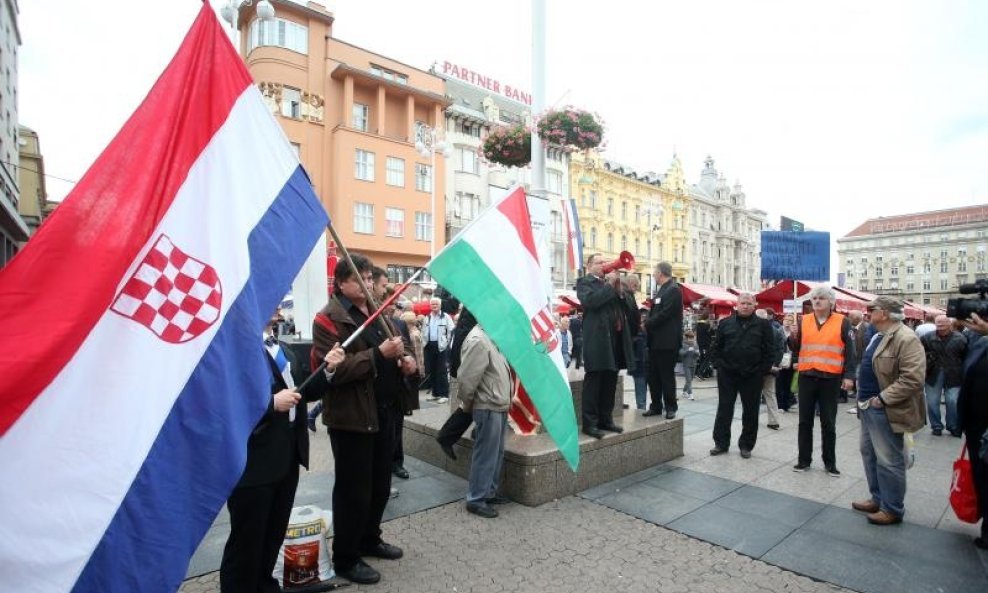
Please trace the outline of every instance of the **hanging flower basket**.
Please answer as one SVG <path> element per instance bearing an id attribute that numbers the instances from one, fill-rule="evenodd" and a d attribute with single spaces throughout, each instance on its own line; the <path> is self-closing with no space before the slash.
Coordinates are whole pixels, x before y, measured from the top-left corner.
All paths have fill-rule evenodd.
<path id="1" fill-rule="evenodd" d="M 539 136 L 546 143 L 586 150 L 598 147 L 603 141 L 604 126 L 599 116 L 593 113 L 568 106 L 558 110 L 551 110 L 545 113 L 538 121 L 537 128 Z"/>
<path id="2" fill-rule="evenodd" d="M 481 154 L 484 159 L 489 162 L 509 167 L 525 167 L 531 162 L 531 129 L 520 124 L 512 127 L 497 127 L 492 129 L 483 141 L 481 148 Z"/>

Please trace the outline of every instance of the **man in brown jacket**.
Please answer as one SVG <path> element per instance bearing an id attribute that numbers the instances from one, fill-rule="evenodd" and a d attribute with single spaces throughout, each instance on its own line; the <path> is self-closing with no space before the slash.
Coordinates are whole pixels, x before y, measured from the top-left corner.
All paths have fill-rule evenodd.
<path id="1" fill-rule="evenodd" d="M 389 339 L 381 327 L 386 321 L 382 315 L 347 347 L 345 360 L 336 369 L 331 390 L 323 398 L 323 422 L 328 428 L 335 464 L 335 481 L 332 498 L 334 531 L 333 562 L 337 574 L 355 583 L 370 584 L 380 581 L 380 574 L 361 559 L 367 556 L 388 559 L 402 558 L 403 550 L 381 540 L 380 523 L 390 492 L 395 435 L 394 425 L 399 415 L 417 406 L 417 394 L 410 393 L 405 378 L 416 373 L 414 357 L 400 336 Z M 339 263 L 335 271 L 334 293 L 326 307 L 316 315 L 313 325 L 313 358 L 319 361 L 334 344 L 345 342 L 373 312 L 373 304 L 367 301 L 359 283 L 371 287 L 372 263 L 365 257 L 353 253 L 354 270 L 346 260 Z"/>
<path id="2" fill-rule="evenodd" d="M 916 431 L 926 424 L 924 385 L 926 365 L 925 351 L 917 335 L 903 323 L 903 302 L 881 295 L 867 305 L 871 320 L 878 333 L 867 344 L 858 370 L 857 395 L 861 425 L 860 448 L 870 495 L 869 499 L 853 502 L 852 509 L 867 513 L 868 522 L 880 525 L 896 524 L 902 521 L 906 488 L 906 463 L 904 433 Z"/>

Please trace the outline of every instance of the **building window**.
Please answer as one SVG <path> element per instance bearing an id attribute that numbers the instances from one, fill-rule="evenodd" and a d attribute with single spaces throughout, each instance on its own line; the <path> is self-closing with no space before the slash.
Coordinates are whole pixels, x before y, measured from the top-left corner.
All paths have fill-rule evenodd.
<path id="1" fill-rule="evenodd" d="M 940 272 L 943 273 L 947 273 L 948 271 L 948 262 L 946 261 L 942 261 L 940 267 Z"/>
<path id="2" fill-rule="evenodd" d="M 943 290 L 947 290 L 948 288 L 948 281 L 946 278 L 942 278 L 940 282 L 940 289 Z"/>
<path id="3" fill-rule="evenodd" d="M 355 177 L 360 180 L 369 181 L 375 181 L 375 176 L 374 170 L 375 168 L 375 153 L 357 149 L 355 152 Z"/>
<path id="4" fill-rule="evenodd" d="M 967 263 L 966 259 L 959 258 L 957 269 L 957 272 L 966 272 L 967 270 Z"/>
<path id="5" fill-rule="evenodd" d="M 906 291 L 911 293 L 914 289 L 914 282 L 912 281 L 907 281 L 906 284 Z"/>
<path id="6" fill-rule="evenodd" d="M 634 250 L 634 254 L 640 257 L 641 253 L 640 248 L 640 239 L 636 238 L 635 241 L 634 246 L 635 246 Z M 694 242 L 694 247 L 695 245 L 695 240 Z"/>
<path id="7" fill-rule="evenodd" d="M 273 46 L 285 48 L 303 54 L 307 54 L 308 38 L 308 30 L 306 26 L 276 17 L 273 21 L 264 21 L 256 18 L 250 25 L 250 46 L 248 51 L 260 46 Z"/>
<path id="8" fill-rule="evenodd" d="M 590 240 L 590 244 L 591 248 L 596 249 L 597 245 L 597 232 L 595 227 L 591 227 L 589 236 Z"/>
<path id="9" fill-rule="evenodd" d="M 415 212 L 415 226 L 416 240 L 428 242 L 432 240 L 433 228 L 432 217 L 431 213 L 423 212 Z"/>
<path id="10" fill-rule="evenodd" d="M 874 268 L 874 277 L 878 278 L 882 277 L 882 269 L 879 265 Z"/>
<path id="11" fill-rule="evenodd" d="M 401 84 L 408 84 L 408 79 L 407 75 L 399 73 L 389 69 L 379 66 L 375 64 L 371 64 L 370 69 L 371 73 L 387 80 L 397 82 Z"/>
<path id="12" fill-rule="evenodd" d="M 597 205 L 597 194 L 595 190 L 591 190 L 590 193 L 590 206 L 592 209 L 596 209 Z"/>
<path id="13" fill-rule="evenodd" d="M 474 174 L 479 174 L 479 161 L 477 152 L 473 149 L 464 147 L 459 149 L 460 155 L 460 159 L 461 171 Z"/>
<path id="14" fill-rule="evenodd" d="M 548 192 L 556 194 L 562 194 L 562 173 L 558 171 L 547 170 L 545 179 L 546 181 L 546 188 Z"/>
<path id="15" fill-rule="evenodd" d="M 652 240 L 648 239 L 646 243 L 646 259 L 651 259 L 652 257 Z"/>
<path id="16" fill-rule="evenodd" d="M 913 274 L 915 269 L 914 265 L 912 264 L 907 264 L 906 267 L 906 274 Z"/>
<path id="17" fill-rule="evenodd" d="M 404 187 L 405 183 L 405 162 L 403 159 L 392 157 L 388 157 L 386 163 L 386 183 L 389 185 L 399 187 Z"/>
<path id="18" fill-rule="evenodd" d="M 554 211 L 550 213 L 552 237 L 553 240 L 558 242 L 564 239 L 563 223 L 562 218 L 562 212 Z"/>
<path id="19" fill-rule="evenodd" d="M 923 273 L 928 274 L 931 272 L 931 265 L 929 262 L 925 262 L 923 268 Z"/>
<path id="20" fill-rule="evenodd" d="M 922 290 L 927 291 L 931 290 L 931 283 L 930 279 L 924 279 L 922 285 L 923 286 Z"/>
<path id="21" fill-rule="evenodd" d="M 627 220 L 627 202 L 622 202 L 621 207 L 621 219 L 623 220 Z"/>
<path id="22" fill-rule="evenodd" d="M 898 273 L 899 269 L 897 264 L 893 264 L 890 269 L 890 276 L 894 277 L 898 276 Z"/>
<path id="23" fill-rule="evenodd" d="M 404 237 L 404 230 L 405 214 L 404 210 L 395 208 L 386 208 L 385 212 L 386 230 L 386 235 L 390 237 Z"/>
<path id="24" fill-rule="evenodd" d="M 357 202 L 354 205 L 354 233 L 373 234 L 374 208 L 374 204 Z"/>
<path id="25" fill-rule="evenodd" d="M 883 290 L 883 284 L 882 280 L 876 280 L 875 285 L 875 291 L 879 291 Z"/>
<path id="26" fill-rule="evenodd" d="M 464 192 L 456 192 L 453 211 L 454 216 L 467 221 L 472 220 L 479 214 L 480 206 L 480 199 L 478 195 Z"/>
<path id="27" fill-rule="evenodd" d="M 868 289 L 868 281 L 863 279 L 860 282 L 860 290 L 865 291 L 869 290 Z"/>
<path id="28" fill-rule="evenodd" d="M 606 249 L 609 253 L 614 251 L 614 238 L 613 233 L 608 233 L 607 238 Z"/>
<path id="29" fill-rule="evenodd" d="M 606 210 L 607 216 L 613 216 L 613 198 L 608 198 L 607 203 L 607 208 Z"/>
<path id="30" fill-rule="evenodd" d="M 369 106 L 354 102 L 352 110 L 352 127 L 361 131 L 368 131 L 369 121 Z"/>
<path id="31" fill-rule="evenodd" d="M 454 131 L 469 136 L 479 138 L 481 135 L 481 127 L 480 125 L 462 121 L 456 121 L 454 125 Z"/>
<path id="32" fill-rule="evenodd" d="M 297 119 L 301 117 L 300 109 L 301 103 L 301 90 L 287 86 L 282 88 L 281 116 Z"/>
<path id="33" fill-rule="evenodd" d="M 641 209 L 640 205 L 635 205 L 634 208 L 634 222 L 636 223 L 640 223 Z"/>
<path id="34" fill-rule="evenodd" d="M 945 249 L 941 249 L 940 254 L 940 258 L 943 259 L 947 258 L 948 256 L 948 251 Z"/>
<path id="35" fill-rule="evenodd" d="M 415 188 L 419 191 L 428 192 L 432 192 L 432 183 L 431 166 L 419 163 L 416 164 Z"/>

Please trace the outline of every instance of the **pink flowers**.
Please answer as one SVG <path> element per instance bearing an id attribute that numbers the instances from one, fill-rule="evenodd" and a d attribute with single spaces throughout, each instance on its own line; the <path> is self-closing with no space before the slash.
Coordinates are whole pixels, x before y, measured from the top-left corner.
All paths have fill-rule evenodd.
<path id="1" fill-rule="evenodd" d="M 578 109 L 571 106 L 567 106 L 559 110 L 551 110 L 545 113 L 539 120 L 537 126 L 538 132 L 541 138 L 548 143 L 571 147 L 586 150 L 598 147 L 602 143 L 604 129 L 599 115 Z"/>
<path id="2" fill-rule="evenodd" d="M 531 129 L 519 124 L 509 127 L 500 127 L 492 129 L 483 141 L 479 153 L 485 161 L 509 167 L 522 167 L 528 165 L 531 160 Z"/>

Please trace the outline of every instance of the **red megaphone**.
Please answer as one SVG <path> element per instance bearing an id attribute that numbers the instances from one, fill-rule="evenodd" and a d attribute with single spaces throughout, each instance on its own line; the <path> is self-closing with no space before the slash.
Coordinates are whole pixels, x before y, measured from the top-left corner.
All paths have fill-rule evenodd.
<path id="1" fill-rule="evenodd" d="M 431 306 L 429 300 L 419 301 L 413 303 L 411 309 L 414 314 L 419 315 L 428 316 L 431 312 Z"/>
<path id="2" fill-rule="evenodd" d="M 632 254 L 627 251 L 622 251 L 617 259 L 611 262 L 605 263 L 602 268 L 602 273 L 607 274 L 618 269 L 631 270 L 635 264 L 635 260 Z"/>

